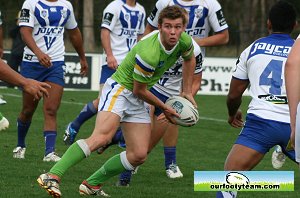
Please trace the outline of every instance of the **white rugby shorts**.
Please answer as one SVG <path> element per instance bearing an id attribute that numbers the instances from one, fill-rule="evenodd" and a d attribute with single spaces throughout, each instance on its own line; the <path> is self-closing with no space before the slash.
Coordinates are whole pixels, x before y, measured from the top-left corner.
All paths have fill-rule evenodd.
<path id="1" fill-rule="evenodd" d="M 106 111 L 111 112 L 116 114 L 121 117 L 121 122 L 147 123 L 151 123 L 150 117 L 144 101 L 140 99 L 133 95 L 132 91 L 129 90 L 119 84 L 111 78 L 108 78 L 103 87 L 98 108 L 98 111 Z"/>

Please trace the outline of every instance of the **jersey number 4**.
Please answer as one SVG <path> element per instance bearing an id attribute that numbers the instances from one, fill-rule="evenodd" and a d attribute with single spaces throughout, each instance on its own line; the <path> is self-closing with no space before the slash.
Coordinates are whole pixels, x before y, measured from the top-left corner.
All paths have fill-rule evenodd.
<path id="1" fill-rule="evenodd" d="M 262 73 L 259 80 L 259 85 L 263 85 L 270 86 L 269 91 L 270 94 L 279 95 L 281 95 L 281 87 L 283 83 L 283 79 L 281 77 L 282 75 L 282 71 L 283 61 L 277 60 L 271 60 L 266 67 Z"/>

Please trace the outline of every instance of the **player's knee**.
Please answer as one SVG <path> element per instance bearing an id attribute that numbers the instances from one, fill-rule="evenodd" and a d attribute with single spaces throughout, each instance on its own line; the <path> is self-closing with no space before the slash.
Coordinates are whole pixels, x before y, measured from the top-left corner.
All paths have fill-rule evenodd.
<path id="1" fill-rule="evenodd" d="M 147 157 L 147 152 L 136 152 L 134 153 L 133 154 L 133 163 L 134 165 L 138 165 L 142 164 L 146 161 Z"/>
<path id="2" fill-rule="evenodd" d="M 25 118 L 26 119 L 31 119 L 34 113 L 34 110 L 32 109 L 26 109 L 26 108 L 22 110 L 21 113 L 21 117 Z"/>
<path id="3" fill-rule="evenodd" d="M 100 134 L 94 133 L 90 136 L 90 137 L 86 139 L 86 141 L 90 148 L 92 152 L 101 147 L 106 145 L 110 143 L 111 141 L 110 137 L 107 135 Z"/>
<path id="4" fill-rule="evenodd" d="M 44 114 L 47 116 L 55 117 L 57 113 L 57 109 L 52 107 L 45 107 L 44 110 Z"/>
<path id="5" fill-rule="evenodd" d="M 229 171 L 235 171 L 250 170 L 250 168 L 248 164 L 244 163 L 243 163 L 240 161 L 226 161 L 225 165 L 224 166 L 224 170 Z"/>

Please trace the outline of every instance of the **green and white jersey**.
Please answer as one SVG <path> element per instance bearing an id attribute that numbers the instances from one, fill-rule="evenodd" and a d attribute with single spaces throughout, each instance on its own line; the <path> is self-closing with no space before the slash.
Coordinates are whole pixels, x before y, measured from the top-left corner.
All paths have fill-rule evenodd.
<path id="1" fill-rule="evenodd" d="M 134 80 L 138 81 L 138 82 L 147 84 L 149 89 L 157 82 L 164 73 L 168 69 L 173 66 L 180 56 L 185 60 L 190 58 L 193 54 L 193 48 L 192 39 L 187 33 L 182 33 L 180 38 L 177 44 L 170 51 L 166 50 L 161 42 L 159 32 L 152 32 L 146 39 L 139 41 L 135 47 L 128 53 L 126 57 L 122 62 L 115 73 L 113 74 L 112 78 L 127 89 L 133 91 L 133 84 Z"/>

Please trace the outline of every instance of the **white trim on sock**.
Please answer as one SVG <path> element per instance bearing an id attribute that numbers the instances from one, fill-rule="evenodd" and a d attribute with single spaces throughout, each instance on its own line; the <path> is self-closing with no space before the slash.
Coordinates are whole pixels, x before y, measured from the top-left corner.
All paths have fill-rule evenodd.
<path id="1" fill-rule="evenodd" d="M 131 171 L 135 169 L 130 163 L 127 158 L 126 153 L 126 151 L 124 151 L 120 153 L 120 156 L 121 162 L 125 169 L 130 170 L 131 170 Z"/>
<path id="2" fill-rule="evenodd" d="M 90 156 L 91 152 L 86 142 L 82 139 L 78 140 L 76 142 L 80 148 L 81 148 L 84 153 L 86 157 Z"/>

